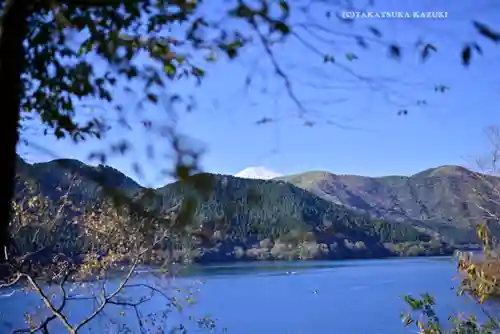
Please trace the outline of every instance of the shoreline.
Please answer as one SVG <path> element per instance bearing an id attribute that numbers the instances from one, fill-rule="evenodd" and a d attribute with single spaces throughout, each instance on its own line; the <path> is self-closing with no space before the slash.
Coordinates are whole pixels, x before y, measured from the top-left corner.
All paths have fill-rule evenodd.
<path id="1" fill-rule="evenodd" d="M 263 260 L 245 260 L 201 262 L 193 262 L 186 264 L 181 264 L 176 268 L 177 274 L 170 274 L 171 277 L 182 277 L 197 276 L 192 274 L 182 273 L 184 271 L 199 268 L 222 267 L 226 267 L 230 268 L 239 265 L 256 264 L 258 267 L 259 263 L 265 266 L 273 267 L 274 265 L 288 267 L 287 264 L 298 263 L 302 263 L 306 264 L 311 262 L 324 263 L 333 262 L 356 261 L 385 260 L 395 260 L 402 259 L 409 260 L 414 259 L 437 258 L 450 258 L 451 261 L 454 257 L 454 253 L 450 254 L 421 255 L 417 256 L 396 256 L 374 257 L 355 257 L 336 259 L 301 259 L 285 260 L 281 259 L 275 260 L 271 259 Z M 160 265 L 146 265 L 142 264 L 137 266 L 132 275 L 133 277 L 158 271 L 162 268 Z M 128 272 L 130 266 L 123 266 L 123 269 L 110 270 L 108 279 L 113 279 Z M 17 283 L 7 287 L 0 287 L 0 291 L 14 290 L 17 288 L 24 287 L 26 283 L 26 279 L 20 279 Z M 98 282 L 100 279 L 92 278 L 87 278 L 83 279 L 68 279 L 66 283 L 81 283 L 81 284 Z M 48 282 L 41 278 L 36 280 L 50 285 L 59 285 L 59 281 Z M 169 275 L 167 272 L 163 275 Z M 0 296 L 1 298 L 6 296 Z"/>

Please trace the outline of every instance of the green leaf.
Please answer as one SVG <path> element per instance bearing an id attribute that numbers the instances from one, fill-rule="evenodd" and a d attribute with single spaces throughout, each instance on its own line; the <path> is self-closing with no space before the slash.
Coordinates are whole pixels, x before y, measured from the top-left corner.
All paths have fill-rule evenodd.
<path id="1" fill-rule="evenodd" d="M 281 21 L 277 22 L 276 22 L 274 26 L 276 30 L 280 31 L 283 35 L 288 35 L 290 33 L 290 29 L 288 25 L 285 23 Z"/>
<path id="2" fill-rule="evenodd" d="M 500 33 L 496 31 L 493 31 L 491 28 L 484 24 L 480 23 L 476 21 L 473 21 L 473 24 L 477 31 L 483 36 L 496 43 L 500 43 Z"/>
<path id="3" fill-rule="evenodd" d="M 257 125 L 260 125 L 268 123 L 273 122 L 273 119 L 267 117 L 263 117 L 263 118 L 257 121 L 256 122 Z"/>
<path id="4" fill-rule="evenodd" d="M 377 29 L 373 27 L 368 27 L 369 31 L 375 36 L 378 37 L 382 37 L 382 36 L 381 32 Z"/>
<path id="5" fill-rule="evenodd" d="M 229 11 L 229 15 L 232 16 L 236 17 L 245 18 L 252 16 L 254 13 L 247 5 L 241 2 L 242 3 L 239 3 L 238 7 L 234 9 Z"/>
<path id="6" fill-rule="evenodd" d="M 468 44 L 462 51 L 461 56 L 463 66 L 467 67 L 470 65 L 471 55 L 471 48 Z"/>
<path id="7" fill-rule="evenodd" d="M 335 62 L 335 58 L 334 57 L 329 55 L 325 55 L 324 58 L 324 63 L 329 63 L 329 62 L 333 63 Z"/>
<path id="8" fill-rule="evenodd" d="M 175 75 L 176 71 L 176 67 L 171 63 L 169 62 L 164 65 L 164 70 L 167 74 L 171 75 Z"/>
<path id="9" fill-rule="evenodd" d="M 407 295 L 403 297 L 403 298 L 407 304 L 411 307 L 413 311 L 416 311 L 422 309 L 423 305 L 422 301 L 414 298 L 408 295 Z"/>
<path id="10" fill-rule="evenodd" d="M 211 52 L 207 57 L 206 55 L 205 60 L 208 62 L 215 62 L 216 60 L 216 56 L 214 52 Z"/>
<path id="11" fill-rule="evenodd" d="M 192 71 L 191 73 L 195 76 L 199 78 L 201 78 L 205 76 L 205 71 L 203 69 L 196 67 L 193 66 Z"/>
<path id="12" fill-rule="evenodd" d="M 187 181 L 191 173 L 190 172 L 190 168 L 184 165 L 178 165 L 176 168 L 176 176 L 179 180 L 186 181 Z"/>
<path id="13" fill-rule="evenodd" d="M 358 59 L 358 56 L 352 53 L 346 53 L 346 55 L 345 55 L 347 59 L 347 60 L 352 61 Z"/>
<path id="14" fill-rule="evenodd" d="M 147 94 L 147 97 L 149 101 L 156 104 L 158 101 L 158 97 L 154 94 L 151 93 Z"/>
<path id="15" fill-rule="evenodd" d="M 395 45 L 390 45 L 389 48 L 389 53 L 390 57 L 394 58 L 399 60 L 401 57 L 401 50 L 399 46 Z"/>
<path id="16" fill-rule="evenodd" d="M 364 38 L 360 36 L 356 36 L 355 38 L 358 45 L 361 47 L 366 49 L 368 46 Z"/>
<path id="17" fill-rule="evenodd" d="M 234 59 L 237 55 L 237 49 L 235 48 L 228 48 L 226 51 L 226 53 L 230 59 Z"/>
<path id="18" fill-rule="evenodd" d="M 425 293 L 421 295 L 422 299 L 422 302 L 429 305 L 435 305 L 435 301 L 433 297 L 427 293 Z"/>
<path id="19" fill-rule="evenodd" d="M 407 317 L 409 318 L 406 318 L 404 325 L 406 327 L 407 327 L 413 323 L 414 321 L 411 317 Z"/>
<path id="20" fill-rule="evenodd" d="M 434 91 L 437 92 L 443 93 L 448 90 L 449 90 L 449 87 L 445 85 L 438 85 L 434 87 Z"/>
<path id="21" fill-rule="evenodd" d="M 472 43 L 471 46 L 479 55 L 483 55 L 483 52 L 481 47 L 476 43 Z"/>
<path id="22" fill-rule="evenodd" d="M 93 46 L 93 40 L 89 38 L 80 45 L 78 52 L 78 56 L 81 56 L 88 53 L 92 50 Z"/>
<path id="23" fill-rule="evenodd" d="M 284 12 L 286 13 L 284 14 L 289 14 L 290 10 L 289 6 L 286 0 L 280 0 L 280 7 L 283 11 Z"/>
<path id="24" fill-rule="evenodd" d="M 179 64 L 181 64 L 185 61 L 185 57 L 183 56 L 178 55 L 177 54 L 176 59 Z"/>
<path id="25" fill-rule="evenodd" d="M 426 44 L 423 49 L 422 54 L 422 61 L 426 61 L 429 56 L 431 51 L 436 52 L 437 52 L 437 48 L 434 45 L 430 44 Z"/>

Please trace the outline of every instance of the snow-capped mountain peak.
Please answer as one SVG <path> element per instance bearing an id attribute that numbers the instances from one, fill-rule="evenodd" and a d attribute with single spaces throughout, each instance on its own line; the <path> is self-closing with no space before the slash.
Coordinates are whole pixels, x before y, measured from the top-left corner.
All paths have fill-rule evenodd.
<path id="1" fill-rule="evenodd" d="M 267 180 L 282 176 L 284 176 L 274 171 L 268 169 L 264 167 L 249 167 L 245 169 L 234 175 L 237 177 L 252 179 L 258 179 Z"/>

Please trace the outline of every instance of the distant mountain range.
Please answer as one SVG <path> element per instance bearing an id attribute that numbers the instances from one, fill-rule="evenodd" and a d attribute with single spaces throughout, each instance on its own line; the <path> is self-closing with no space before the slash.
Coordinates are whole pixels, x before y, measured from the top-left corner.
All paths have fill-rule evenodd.
<path id="1" fill-rule="evenodd" d="M 491 212 L 500 212 L 500 178 L 477 173 L 460 166 L 446 165 L 428 169 L 410 176 L 396 176 L 370 177 L 355 175 L 343 175 L 335 174 L 325 171 L 310 171 L 298 174 L 274 177 L 273 179 L 288 182 L 331 202 L 345 207 L 359 213 L 366 214 L 373 218 L 410 224 L 432 234 L 437 233 L 449 240 L 458 243 L 465 243 L 476 239 L 475 227 L 485 219 L 485 209 Z M 500 235 L 500 228 L 492 223 L 491 228 Z M 478 194 L 488 194 L 489 200 Z"/>
<path id="2" fill-rule="evenodd" d="M 349 258 L 378 257 L 400 255 L 428 255 L 449 253 L 452 249 L 449 244 L 464 244 L 476 241 L 474 227 L 481 219 L 481 206 L 493 210 L 500 209 L 475 195 L 475 190 L 493 194 L 492 187 L 500 184 L 497 178 L 484 176 L 484 178 L 464 168 L 456 166 L 445 166 L 427 170 L 412 176 L 392 176 L 375 178 L 350 175 L 337 175 L 326 172 L 308 172 L 295 175 L 285 176 L 260 168 L 251 168 L 237 176 L 210 174 L 202 174 L 191 177 L 189 182 L 176 182 L 157 189 L 150 189 L 156 198 L 148 204 L 165 211 L 190 194 L 195 194 L 192 184 L 198 179 L 209 180 L 212 191 L 208 196 L 197 195 L 197 208 L 193 224 L 199 227 L 206 237 L 198 246 L 197 261 L 221 261 L 267 259 Z M 117 189 L 134 201 L 146 190 L 133 180 L 114 168 L 103 166 L 92 167 L 76 160 L 64 159 L 30 165 L 19 158 L 18 169 L 19 185 L 28 180 L 34 181 L 42 194 L 55 201 L 68 190 L 73 181 L 70 170 L 77 173 L 80 181 L 71 187 L 71 196 L 79 203 L 90 203 L 104 197 L 103 187 Z M 22 188 L 18 185 L 18 195 L 22 196 Z"/>
<path id="3" fill-rule="evenodd" d="M 431 232 L 436 232 L 456 242 L 461 243 L 476 239 L 475 226 L 484 220 L 487 210 L 493 213 L 500 212 L 500 178 L 476 173 L 460 166 L 440 166 L 440 167 L 428 169 L 411 176 L 368 177 L 352 175 L 337 175 L 322 171 L 314 171 L 278 178 L 311 192 L 327 200 L 358 212 L 366 214 L 374 218 L 395 221 L 419 227 Z M 499 224 L 491 224 L 494 233 L 500 232 Z"/>

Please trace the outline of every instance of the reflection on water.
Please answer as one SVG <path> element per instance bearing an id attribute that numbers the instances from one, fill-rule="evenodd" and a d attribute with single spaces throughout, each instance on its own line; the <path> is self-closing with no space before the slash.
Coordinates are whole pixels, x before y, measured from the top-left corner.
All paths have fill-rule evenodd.
<path id="1" fill-rule="evenodd" d="M 201 290 L 195 294 L 198 303 L 186 309 L 173 311 L 168 314 L 169 325 L 182 323 L 195 333 L 199 332 L 193 324 L 193 317 L 198 319 L 209 313 L 215 320 L 219 330 L 226 327 L 229 333 L 242 334 L 292 333 L 311 334 L 335 333 L 362 334 L 393 334 L 414 332 L 414 328 L 404 329 L 399 318 L 400 313 L 406 309 L 399 296 L 407 294 L 417 295 L 427 292 L 436 297 L 438 314 L 445 320 L 450 313 L 464 312 L 478 312 L 478 307 L 471 303 L 464 304 L 466 299 L 457 297 L 453 289 L 456 284 L 452 279 L 455 273 L 455 265 L 448 257 L 438 258 L 424 258 L 372 260 L 291 262 L 258 262 L 202 266 L 194 265 L 185 269 L 181 278 L 170 280 L 155 279 L 145 273 L 136 278 L 136 282 L 156 284 L 181 298 L 185 297 L 187 286 L 191 289 L 199 279 L 206 283 L 195 287 Z M 0 333 L 9 333 L 5 328 L 21 327 L 23 314 L 28 305 L 32 307 L 38 303 L 36 296 L 19 294 L 0 299 L 1 319 L 9 319 L 0 324 Z M 133 316 L 120 317 L 120 308 L 106 308 L 106 319 L 100 318 L 93 323 L 94 333 L 115 333 L 118 327 L 108 328 L 102 327 L 110 322 L 110 318 L 117 324 L 126 322 L 133 327 L 136 320 Z M 92 308 L 91 304 L 75 303 L 69 312 L 75 321 L 87 315 Z M 143 315 L 154 312 L 165 305 L 165 300 L 156 299 L 144 306 Z M 138 290 L 128 293 L 137 296 L 142 293 Z M 78 295 L 86 292 L 74 290 L 73 294 Z M 139 332 L 136 325 L 134 333 Z"/>
<path id="2" fill-rule="evenodd" d="M 365 268 L 380 267 L 384 267 L 394 261 L 398 261 L 398 264 L 403 265 L 403 261 L 409 261 L 413 264 L 420 263 L 444 262 L 451 263 L 453 262 L 452 258 L 444 256 L 439 257 L 423 258 L 398 258 L 378 260 L 377 259 L 369 260 L 353 260 L 331 261 L 292 261 L 274 262 L 270 261 L 246 262 L 227 264 L 199 265 L 193 265 L 181 271 L 181 275 L 187 277 L 205 276 L 215 277 L 219 276 L 266 275 L 285 275 L 301 273 L 313 274 L 322 271 L 329 271 L 336 270 L 348 267 L 361 267 Z"/>

